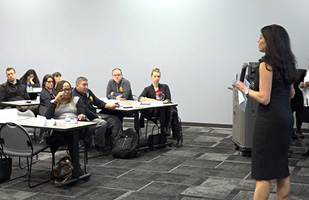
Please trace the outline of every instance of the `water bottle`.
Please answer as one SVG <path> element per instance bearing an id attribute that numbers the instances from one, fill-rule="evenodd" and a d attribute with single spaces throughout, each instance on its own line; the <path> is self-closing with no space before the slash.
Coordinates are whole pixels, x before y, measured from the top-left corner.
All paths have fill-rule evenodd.
<path id="1" fill-rule="evenodd" d="M 65 118 L 65 122 L 67 123 L 71 123 L 69 122 L 71 121 L 69 115 L 67 114 Z"/>

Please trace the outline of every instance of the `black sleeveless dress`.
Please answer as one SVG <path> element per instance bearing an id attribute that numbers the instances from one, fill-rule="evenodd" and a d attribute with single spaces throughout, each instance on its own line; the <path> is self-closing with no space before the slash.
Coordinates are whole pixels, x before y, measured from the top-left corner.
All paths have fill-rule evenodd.
<path id="1" fill-rule="evenodd" d="M 251 178 L 258 180 L 268 180 L 289 177 L 288 160 L 288 152 L 294 120 L 292 114 L 289 97 L 290 93 L 290 85 L 287 85 L 273 75 L 270 103 L 266 105 L 259 104 L 258 109 L 255 127 L 254 129 L 252 149 L 252 163 Z M 257 82 L 254 86 L 258 86 Z M 259 75 L 256 79 L 259 80 Z M 265 67 L 264 65 L 259 67 Z"/>

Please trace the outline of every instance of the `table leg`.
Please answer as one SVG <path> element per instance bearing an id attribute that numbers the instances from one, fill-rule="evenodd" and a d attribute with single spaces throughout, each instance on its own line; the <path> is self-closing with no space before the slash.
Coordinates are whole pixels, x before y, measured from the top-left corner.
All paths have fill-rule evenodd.
<path id="1" fill-rule="evenodd" d="M 77 182 L 81 180 L 84 180 L 90 178 L 91 175 L 88 173 L 81 176 L 80 177 L 80 173 L 79 154 L 79 131 L 75 131 L 70 133 L 69 132 L 71 140 L 70 138 L 70 140 L 72 145 L 72 153 L 71 157 L 73 164 L 73 172 L 72 179 L 62 183 L 60 187 L 65 188 L 69 185 Z"/>
<path id="2" fill-rule="evenodd" d="M 134 127 L 136 132 L 138 136 L 138 149 L 140 145 L 140 131 L 139 116 L 139 111 L 134 111 Z"/>

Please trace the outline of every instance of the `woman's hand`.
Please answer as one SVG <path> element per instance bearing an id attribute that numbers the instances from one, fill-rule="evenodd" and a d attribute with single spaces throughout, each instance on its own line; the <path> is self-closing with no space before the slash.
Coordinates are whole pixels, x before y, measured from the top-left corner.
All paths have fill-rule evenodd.
<path id="1" fill-rule="evenodd" d="M 86 120 L 86 116 L 83 114 L 79 114 L 78 116 L 78 120 L 81 121 L 82 121 Z"/>
<path id="2" fill-rule="evenodd" d="M 301 88 L 305 88 L 305 86 L 304 82 L 300 82 L 299 87 Z"/>
<path id="3" fill-rule="evenodd" d="M 34 83 L 33 79 L 35 78 L 30 78 L 29 82 L 30 80 L 30 84 L 34 84 Z"/>
<path id="4" fill-rule="evenodd" d="M 235 85 L 236 85 L 236 88 L 242 92 L 244 92 L 248 87 L 246 84 L 240 81 L 237 81 Z"/>
<path id="5" fill-rule="evenodd" d="M 63 97 L 64 93 L 64 91 L 62 91 L 58 93 L 54 100 L 54 101 L 59 102 L 60 102 Z"/>

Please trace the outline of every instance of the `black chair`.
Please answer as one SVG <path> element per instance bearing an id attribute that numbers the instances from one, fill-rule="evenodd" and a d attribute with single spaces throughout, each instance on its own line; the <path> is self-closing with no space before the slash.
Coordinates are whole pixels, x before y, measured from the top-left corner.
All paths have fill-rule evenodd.
<path id="1" fill-rule="evenodd" d="M 51 176 L 49 176 L 49 179 L 37 184 L 31 185 L 31 173 L 33 162 L 33 157 L 37 155 L 41 152 L 47 149 L 50 145 L 44 144 L 33 143 L 26 129 L 14 123 L 6 123 L 1 126 L 0 133 L 0 142 L 2 150 L 5 155 L 10 156 L 25 157 L 27 161 L 27 170 L 26 174 L 12 179 L 10 180 L 14 180 L 18 178 L 24 177 L 28 175 L 28 186 L 31 188 L 48 182 L 51 180 Z M 55 156 L 52 154 L 53 161 Z M 29 161 L 30 158 L 30 163 Z"/>

